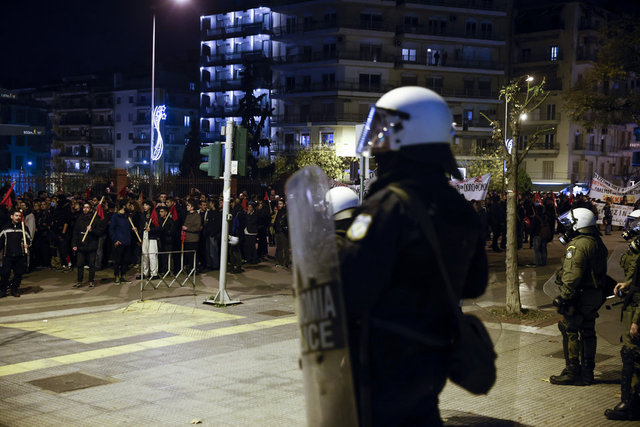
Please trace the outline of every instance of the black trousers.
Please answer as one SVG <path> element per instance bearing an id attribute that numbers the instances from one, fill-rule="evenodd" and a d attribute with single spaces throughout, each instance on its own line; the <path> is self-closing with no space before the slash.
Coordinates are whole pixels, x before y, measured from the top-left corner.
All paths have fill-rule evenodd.
<path id="1" fill-rule="evenodd" d="M 125 275 L 128 269 L 128 265 L 127 260 L 130 256 L 129 246 L 121 245 L 116 246 L 114 245 L 112 250 L 112 254 L 114 265 L 114 277 L 120 277 Z"/>
<path id="2" fill-rule="evenodd" d="M 95 275 L 95 267 L 96 251 L 77 251 L 76 259 L 77 261 L 77 281 L 82 283 L 84 275 L 84 266 L 87 265 L 89 266 L 89 282 L 93 282 Z"/>
<path id="3" fill-rule="evenodd" d="M 12 289 L 17 290 L 21 283 L 22 276 L 26 268 L 26 256 L 5 256 L 3 259 L 3 264 L 0 270 L 0 287 L 4 292 L 9 288 L 11 269 L 13 272 Z"/>
<path id="4" fill-rule="evenodd" d="M 169 258 L 170 254 L 158 254 L 159 262 L 159 269 L 158 271 L 160 275 L 164 275 L 168 270 L 168 266 Z M 166 242 L 162 242 L 162 240 L 159 240 L 159 252 L 169 252 L 173 250 L 173 244 Z"/>

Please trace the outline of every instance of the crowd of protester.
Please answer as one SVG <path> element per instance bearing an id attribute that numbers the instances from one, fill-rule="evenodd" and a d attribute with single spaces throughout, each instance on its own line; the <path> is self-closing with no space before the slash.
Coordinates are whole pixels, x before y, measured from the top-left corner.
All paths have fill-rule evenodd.
<path id="1" fill-rule="evenodd" d="M 108 187 L 99 190 L 89 189 L 85 192 L 49 194 L 45 192 L 17 194 L 6 184 L 1 191 L 5 197 L 0 209 L 0 224 L 10 224 L 10 211 L 17 209 L 22 211 L 25 229 L 32 241 L 27 260 L 28 271 L 38 268 L 49 268 L 70 271 L 77 267 L 77 287 L 83 286 L 84 270 L 89 269 L 89 286 L 93 287 L 95 271 L 113 267 L 115 284 L 121 284 L 136 278 L 146 277 L 152 280 L 170 274 L 220 270 L 220 262 L 223 198 L 218 194 L 206 195 L 193 188 L 187 197 L 174 197 L 164 193 L 157 194 L 155 200 L 145 199 L 143 193 L 124 190 L 117 194 Z M 229 270 L 233 273 L 243 272 L 245 266 L 259 263 L 267 259 L 269 246 L 275 246 L 276 266 L 289 267 L 290 259 L 285 198 L 277 195 L 275 190 L 267 187 L 264 194 L 248 194 L 245 190 L 231 197 L 229 231 Z"/>
<path id="2" fill-rule="evenodd" d="M 534 249 L 534 266 L 544 266 L 547 262 L 547 244 L 553 240 L 554 235 L 559 232 L 556 218 L 572 208 L 585 207 L 597 214 L 596 202 L 606 203 L 602 213 L 605 234 L 610 234 L 612 226 L 611 200 L 603 201 L 595 200 L 583 194 L 571 195 L 551 193 L 528 192 L 523 194 L 519 194 L 517 200 L 517 213 L 516 236 L 518 249 L 527 248 Z M 505 250 L 507 237 L 506 228 L 506 195 L 496 192 L 490 192 L 484 201 L 472 201 L 473 205 L 481 217 L 489 246 L 494 252 L 501 252 Z M 622 200 L 622 204 L 626 204 L 626 200 Z"/>

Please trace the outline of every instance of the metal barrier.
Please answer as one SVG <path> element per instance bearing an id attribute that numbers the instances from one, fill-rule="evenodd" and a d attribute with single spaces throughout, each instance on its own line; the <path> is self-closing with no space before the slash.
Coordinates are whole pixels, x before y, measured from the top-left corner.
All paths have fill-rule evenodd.
<path id="1" fill-rule="evenodd" d="M 143 293 L 145 288 L 149 287 L 156 289 L 162 285 L 171 288 L 175 283 L 180 287 L 184 287 L 190 281 L 195 296 L 196 292 L 196 279 L 197 259 L 195 250 L 188 250 L 186 251 L 176 251 L 156 252 L 142 253 L 140 265 L 140 300 L 143 301 Z M 160 260 L 160 255 L 167 255 L 167 271 L 160 275 L 158 279 L 154 279 L 144 276 L 144 271 L 145 263 L 144 259 L 145 255 L 158 255 L 158 265 Z M 174 254 L 180 254 L 180 270 L 174 274 L 172 272 L 172 259 Z M 189 271 L 185 271 L 185 267 L 184 262 L 185 254 L 193 254 L 193 262 Z M 184 278 L 179 277 L 184 273 Z M 148 270 L 151 272 L 150 265 Z"/>

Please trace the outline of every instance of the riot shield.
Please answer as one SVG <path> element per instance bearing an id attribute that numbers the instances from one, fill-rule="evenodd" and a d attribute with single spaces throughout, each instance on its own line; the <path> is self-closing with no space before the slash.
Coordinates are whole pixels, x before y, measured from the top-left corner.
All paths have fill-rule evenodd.
<path id="1" fill-rule="evenodd" d="M 292 252 L 294 277 L 301 342 L 301 364 L 303 373 L 308 426 L 358 426 L 357 408 L 347 340 L 347 327 L 340 275 L 333 220 L 329 217 L 325 203 L 325 194 L 330 188 L 330 180 L 318 166 L 307 166 L 294 174 L 286 183 L 289 229 Z"/>

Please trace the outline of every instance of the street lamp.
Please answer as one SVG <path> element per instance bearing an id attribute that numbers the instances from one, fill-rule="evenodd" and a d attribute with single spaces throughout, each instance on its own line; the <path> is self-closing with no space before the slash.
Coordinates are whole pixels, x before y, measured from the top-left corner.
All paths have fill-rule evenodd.
<path id="1" fill-rule="evenodd" d="M 149 199 L 152 199 L 153 194 L 153 181 L 152 177 L 153 173 L 153 164 L 154 142 L 154 121 L 155 99 L 155 53 L 156 31 L 156 19 L 155 6 L 152 6 L 153 17 L 152 34 L 152 62 L 151 85 L 151 90 L 150 129 L 150 158 L 149 169 L 150 173 L 149 178 Z M 184 3 L 189 0 L 172 0 L 177 3 Z"/>

